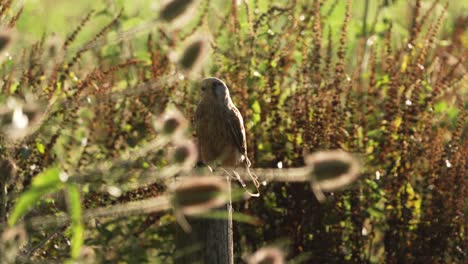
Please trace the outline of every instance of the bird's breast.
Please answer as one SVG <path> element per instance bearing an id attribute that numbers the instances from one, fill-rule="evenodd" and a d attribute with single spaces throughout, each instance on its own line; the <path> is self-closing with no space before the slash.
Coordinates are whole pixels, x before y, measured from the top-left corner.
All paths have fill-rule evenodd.
<path id="1" fill-rule="evenodd" d="M 229 125 L 227 118 L 223 109 L 217 109 L 216 107 L 199 105 L 196 127 L 200 154 L 203 162 L 208 164 L 218 160 L 223 166 L 233 166 L 237 165 L 240 153 L 239 152 L 232 143 L 233 141 L 229 132 Z"/>

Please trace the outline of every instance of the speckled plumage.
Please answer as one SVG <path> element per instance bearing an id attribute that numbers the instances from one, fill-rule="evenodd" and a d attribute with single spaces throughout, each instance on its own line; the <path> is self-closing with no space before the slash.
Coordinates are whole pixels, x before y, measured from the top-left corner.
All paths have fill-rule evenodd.
<path id="1" fill-rule="evenodd" d="M 194 123 L 198 141 L 199 157 L 202 162 L 209 165 L 215 165 L 219 164 L 223 166 L 235 167 L 243 164 L 249 168 L 250 162 L 247 157 L 247 151 L 245 131 L 242 117 L 239 111 L 232 102 L 227 86 L 220 80 L 216 78 L 207 78 L 202 81 L 202 96 L 196 110 Z"/>

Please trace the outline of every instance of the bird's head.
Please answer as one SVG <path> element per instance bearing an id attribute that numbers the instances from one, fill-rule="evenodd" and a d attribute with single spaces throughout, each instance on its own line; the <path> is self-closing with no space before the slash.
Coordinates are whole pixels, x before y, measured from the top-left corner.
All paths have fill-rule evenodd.
<path id="1" fill-rule="evenodd" d="M 209 78 L 205 78 L 202 82 L 202 94 L 201 96 L 202 100 L 208 100 L 217 102 L 225 104 L 230 102 L 229 90 L 224 82 L 217 78 L 211 77 Z"/>

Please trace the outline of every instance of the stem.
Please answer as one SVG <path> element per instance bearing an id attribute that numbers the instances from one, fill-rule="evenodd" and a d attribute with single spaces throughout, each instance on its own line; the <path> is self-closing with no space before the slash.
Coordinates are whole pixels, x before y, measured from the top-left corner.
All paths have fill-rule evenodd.
<path id="1" fill-rule="evenodd" d="M 363 21 L 363 28 L 362 30 L 364 38 L 367 42 L 367 34 L 368 36 L 367 27 L 367 23 L 369 7 L 369 0 L 365 0 L 364 12 Z"/>

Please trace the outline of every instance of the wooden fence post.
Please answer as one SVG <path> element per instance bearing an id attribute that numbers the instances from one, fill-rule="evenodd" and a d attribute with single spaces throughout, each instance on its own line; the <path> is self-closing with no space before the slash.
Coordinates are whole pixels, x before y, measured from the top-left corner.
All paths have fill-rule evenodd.
<path id="1" fill-rule="evenodd" d="M 231 189 L 231 179 L 227 176 L 229 201 L 226 205 L 216 210 L 227 211 L 227 219 L 210 219 L 206 218 L 186 217 L 192 229 L 190 233 L 185 232 L 179 225 L 176 225 L 176 235 L 175 240 L 176 250 L 176 254 L 173 261 L 178 264 L 196 263 L 217 264 L 233 264 L 233 237 Z"/>

